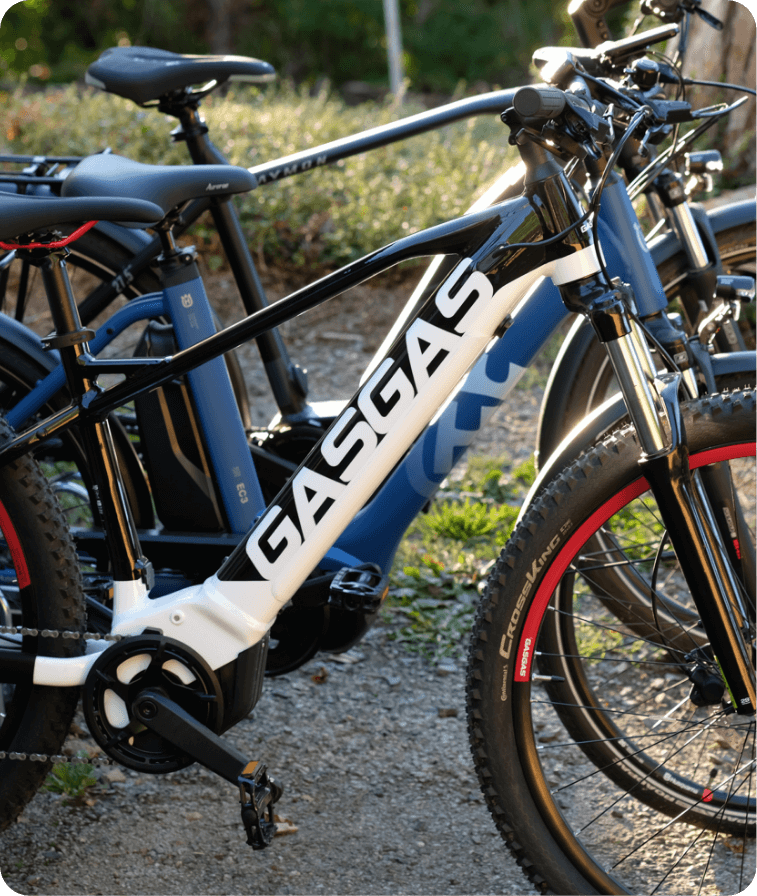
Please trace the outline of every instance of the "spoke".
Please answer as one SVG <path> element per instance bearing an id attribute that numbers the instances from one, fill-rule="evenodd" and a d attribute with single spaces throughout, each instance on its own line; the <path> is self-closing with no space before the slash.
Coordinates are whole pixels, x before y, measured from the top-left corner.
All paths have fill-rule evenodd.
<path id="1" fill-rule="evenodd" d="M 580 834 L 619 804 L 628 796 L 633 796 L 633 791 L 639 787 L 664 765 L 670 759 L 666 758 L 665 760 L 647 772 L 644 777 L 631 788 L 623 792 L 610 804 L 575 833 Z M 687 746 L 699 738 L 705 731 L 700 731 L 691 738 L 685 744 L 681 745 L 673 755 L 677 755 Z"/>
<path id="2" fill-rule="evenodd" d="M 596 765 L 594 771 L 575 779 L 570 783 L 557 788 L 551 792 L 556 793 L 574 786 L 599 774 L 605 774 L 607 770 L 617 766 L 627 761 L 628 759 L 639 756 L 645 753 L 647 749 L 664 744 L 677 737 L 685 731 L 676 731 L 666 734 L 653 743 L 632 753 L 614 760 L 601 767 Z M 574 740 L 573 744 L 580 744 Z"/>
<path id="3" fill-rule="evenodd" d="M 703 875 L 703 880 L 710 865 L 714 851 L 715 845 L 720 834 L 721 830 L 721 824 L 726 805 L 740 789 L 740 784 L 734 792 L 733 786 L 736 781 L 734 780 L 729 788 L 728 795 L 719 814 L 719 822 L 715 832 L 709 853 L 706 866 Z M 743 756 L 745 743 L 743 744 L 739 760 L 743 760 Z M 742 868 L 743 866 L 743 852 L 742 854 Z M 699 890 L 701 893 L 701 883 Z M 745 781 L 741 783 L 747 783 Z M 748 799 L 748 791 L 747 796 Z"/>
<path id="4" fill-rule="evenodd" d="M 542 651 L 538 651 L 537 656 L 583 660 L 587 662 L 597 663 L 601 662 L 623 664 L 645 666 L 659 666 L 668 668 L 672 665 L 671 661 L 644 659 L 632 659 L 619 657 L 599 656 L 588 656 L 580 654 L 572 654 L 562 653 L 558 654 Z"/>
<path id="5" fill-rule="evenodd" d="M 679 821 L 694 808 L 704 802 L 704 797 L 701 797 L 687 807 L 661 827 L 636 846 L 623 858 L 618 860 L 613 867 L 615 867 L 635 853 L 658 835 L 669 828 L 674 824 Z M 725 779 L 716 785 L 717 789 L 721 789 L 739 775 L 750 770 L 754 767 L 754 759 L 746 765 L 738 769 Z"/>
<path id="6" fill-rule="evenodd" d="M 565 702 L 541 700 L 531 700 L 532 704 L 556 707 L 561 706 L 572 709 L 586 710 L 607 716 L 628 716 L 636 718 L 640 718 L 647 722 L 655 720 L 656 725 L 663 722 L 672 721 L 678 721 L 670 719 L 666 716 L 657 718 L 648 714 L 604 707 L 593 704 L 581 704 Z"/>
<path id="7" fill-rule="evenodd" d="M 621 630 L 609 624 L 601 623 L 595 620 L 562 610 L 557 610 L 561 615 L 566 616 L 595 627 L 619 635 L 625 639 L 630 639 L 630 644 L 640 643 L 652 645 L 656 650 L 666 649 L 670 652 L 674 651 L 683 655 L 683 651 L 678 648 L 674 648 L 667 644 L 663 645 L 650 639 L 637 634 Z M 581 658 L 591 660 L 592 656 L 581 655 Z"/>
<path id="8" fill-rule="evenodd" d="M 652 894 L 656 893 L 671 873 L 680 863 L 686 855 L 699 841 L 704 836 L 710 832 L 706 829 L 702 829 L 686 848 L 660 881 L 652 892 Z M 706 877 L 718 837 L 720 834 L 720 827 L 719 825 L 714 834 L 710 848 L 707 863 L 701 877 L 698 892 L 701 893 L 703 883 Z M 740 877 L 742 883 L 744 879 L 744 863 L 746 852 L 746 848 L 742 852 L 742 857 Z M 722 817 L 725 806 L 717 813 Z M 737 795 L 739 788 L 737 790 L 728 795 Z"/>

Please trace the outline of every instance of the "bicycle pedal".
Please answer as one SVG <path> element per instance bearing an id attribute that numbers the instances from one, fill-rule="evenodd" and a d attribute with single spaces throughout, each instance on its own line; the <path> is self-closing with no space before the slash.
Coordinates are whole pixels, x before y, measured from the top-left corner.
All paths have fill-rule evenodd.
<path id="1" fill-rule="evenodd" d="M 356 612 L 371 613 L 377 612 L 388 591 L 388 575 L 384 575 L 376 564 L 364 564 L 357 567 L 344 567 L 335 576 L 330 585 L 329 604 L 333 606 Z"/>
<path id="2" fill-rule="evenodd" d="M 241 808 L 241 817 L 247 836 L 247 843 L 255 850 L 262 850 L 272 843 L 276 830 L 273 811 L 273 806 L 282 795 L 283 789 L 274 779 L 268 776 L 266 767 L 262 762 L 251 761 L 238 778 Z"/>

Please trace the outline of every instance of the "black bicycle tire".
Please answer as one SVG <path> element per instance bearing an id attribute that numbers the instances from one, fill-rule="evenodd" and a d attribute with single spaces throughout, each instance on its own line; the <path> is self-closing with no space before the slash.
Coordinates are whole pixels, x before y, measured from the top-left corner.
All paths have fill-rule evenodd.
<path id="1" fill-rule="evenodd" d="M 568 433 L 585 415 L 603 401 L 613 378 L 606 352 L 593 336 L 569 373 L 561 366 L 555 369 L 546 387 L 543 410 L 540 417 L 536 443 L 537 458 L 544 462 Z M 757 242 L 754 224 L 738 224 L 717 233 L 716 238 L 725 272 L 750 260 L 754 264 Z M 686 277 L 686 258 L 682 251 L 661 263 L 658 270 L 667 295 L 671 294 Z"/>
<path id="2" fill-rule="evenodd" d="M 26 569 L 30 583 L 17 592 L 19 614 L 12 621 L 30 628 L 80 632 L 84 630 L 85 608 L 80 575 L 75 550 L 58 505 L 45 477 L 34 460 L 25 456 L 0 469 L 0 520 L 5 538 L 9 536 L 9 526 L 15 533 L 22 560 L 16 555 L 13 565 L 17 574 Z M 5 713 L 0 726 L 0 750 L 10 753 L 57 755 L 60 751 L 78 702 L 79 688 L 56 688 L 29 683 L 15 686 L 9 712 Z M 52 763 L 6 758 L 0 761 L 0 831 L 8 826 L 18 815 L 43 783 Z M 77 639 L 32 637 L 27 635 L 22 640 L 22 650 L 40 655 L 64 657 L 83 654 L 84 641 Z M 0 420 L 0 439 L 6 441 L 10 429 Z"/>
<path id="3" fill-rule="evenodd" d="M 475 764 L 485 799 L 499 829 L 525 873 L 541 892 L 570 893 L 625 892 L 600 864 L 595 865 L 564 820 L 559 806 L 537 757 L 535 735 L 530 725 L 532 682 L 514 682 L 518 656 L 513 651 L 533 610 L 541 585 L 548 591 L 557 584 L 547 579 L 568 547 L 572 534 L 578 532 L 594 510 L 639 476 L 636 466 L 637 450 L 631 427 L 625 427 L 582 456 L 544 490 L 518 526 L 494 568 L 478 611 L 471 641 L 467 689 L 469 731 Z M 692 456 L 708 448 L 749 442 L 754 452 L 755 396 L 751 391 L 702 399 L 685 407 Z M 535 654 L 541 647 L 534 638 L 527 647 Z M 749 801 L 749 828 L 753 827 L 752 800 Z M 541 608 L 544 617 L 552 616 Z"/>

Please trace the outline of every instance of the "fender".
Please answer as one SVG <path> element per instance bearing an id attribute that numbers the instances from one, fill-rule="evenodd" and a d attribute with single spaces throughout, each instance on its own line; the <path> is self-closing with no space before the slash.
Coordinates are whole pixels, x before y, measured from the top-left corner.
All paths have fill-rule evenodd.
<path id="1" fill-rule="evenodd" d="M 151 497 L 144 470 L 126 431 L 119 421 L 111 416 L 110 420 L 112 431 L 127 494 L 140 528 L 152 528 L 155 524 Z M 41 379 L 61 362 L 59 354 L 56 350 L 46 351 L 39 336 L 21 323 L 4 314 L 0 314 L 0 356 L 4 353 L 6 346 L 12 346 L 26 355 L 30 365 L 38 371 L 36 379 Z M 64 407 L 66 402 L 56 402 L 53 398 L 50 405 L 56 407 Z"/>
<path id="2" fill-rule="evenodd" d="M 618 393 L 585 417 L 565 438 L 558 446 L 541 469 L 522 506 L 519 519 L 544 484 L 556 476 L 576 458 L 580 453 L 593 445 L 605 434 L 617 428 L 626 416 L 626 409 L 622 395 Z M 755 351 L 724 353 L 711 356 L 712 372 L 716 379 L 743 373 L 753 383 L 755 378 Z"/>
<path id="3" fill-rule="evenodd" d="M 0 343 L 7 342 L 24 352 L 32 362 L 41 368 L 41 376 L 51 371 L 60 364 L 60 356 L 56 349 L 46 350 L 39 336 L 27 327 L 4 313 L 0 313 Z"/>
<path id="4" fill-rule="evenodd" d="M 563 419 L 566 403 L 570 397 L 564 386 L 576 381 L 583 357 L 597 339 L 590 326 L 580 317 L 574 321 L 551 369 L 540 411 L 537 427 L 537 463 L 551 454 L 554 446 L 548 437 L 550 421 Z M 754 224 L 757 213 L 757 203 L 752 199 L 724 205 L 708 212 L 699 204 L 692 205 L 692 212 L 705 245 L 710 255 L 717 257 L 716 234 L 736 226 Z M 649 247 L 656 267 L 683 251 L 679 238 L 674 233 L 666 233 L 654 239 Z"/>
<path id="5" fill-rule="evenodd" d="M 100 221 L 93 229 L 99 232 L 108 239 L 120 245 L 128 253 L 135 255 L 152 242 L 153 238 L 145 229 L 126 227 L 113 222 L 106 222 Z"/>

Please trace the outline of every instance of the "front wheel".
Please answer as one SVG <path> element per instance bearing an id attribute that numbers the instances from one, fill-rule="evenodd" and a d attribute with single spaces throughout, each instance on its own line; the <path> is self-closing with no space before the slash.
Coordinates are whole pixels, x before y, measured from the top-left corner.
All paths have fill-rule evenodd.
<path id="1" fill-rule="evenodd" d="M 84 627 L 85 607 L 76 555 L 59 507 L 47 481 L 36 462 L 26 457 L 0 468 L 0 629 L 0 650 L 60 657 L 79 655 L 83 650 L 83 640 L 45 637 L 27 632 L 47 630 L 82 632 Z M 77 704 L 79 689 L 42 687 L 20 677 L 12 662 L 5 671 L 0 661 L 0 754 L 59 754 Z M 6 757 L 0 760 L 0 831 L 13 821 L 43 782 L 51 766 L 50 762 Z M 0 421 L 0 439 L 6 440 L 9 428 Z M 26 634 L 7 630 L 16 628 L 27 630 Z"/>
<path id="2" fill-rule="evenodd" d="M 517 528 L 494 569 L 478 614 L 471 646 L 468 685 L 468 713 L 473 753 L 483 792 L 499 830 L 531 880 L 542 892 L 579 893 L 740 892 L 753 877 L 755 808 L 755 717 L 735 714 L 704 633 L 646 483 L 637 466 L 639 451 L 632 427 L 626 427 L 583 455 L 542 492 Z M 754 540 L 755 444 L 755 395 L 749 391 L 705 398 L 683 406 L 693 470 L 728 467 L 735 495 L 745 509 L 745 524 L 736 537 Z M 650 638 L 650 621 L 621 620 L 601 576 L 622 566 L 645 584 L 654 620 L 664 618 Z M 735 567 L 748 617 L 754 626 L 754 579 Z M 682 605 L 688 611 L 676 628 L 669 621 Z"/>

